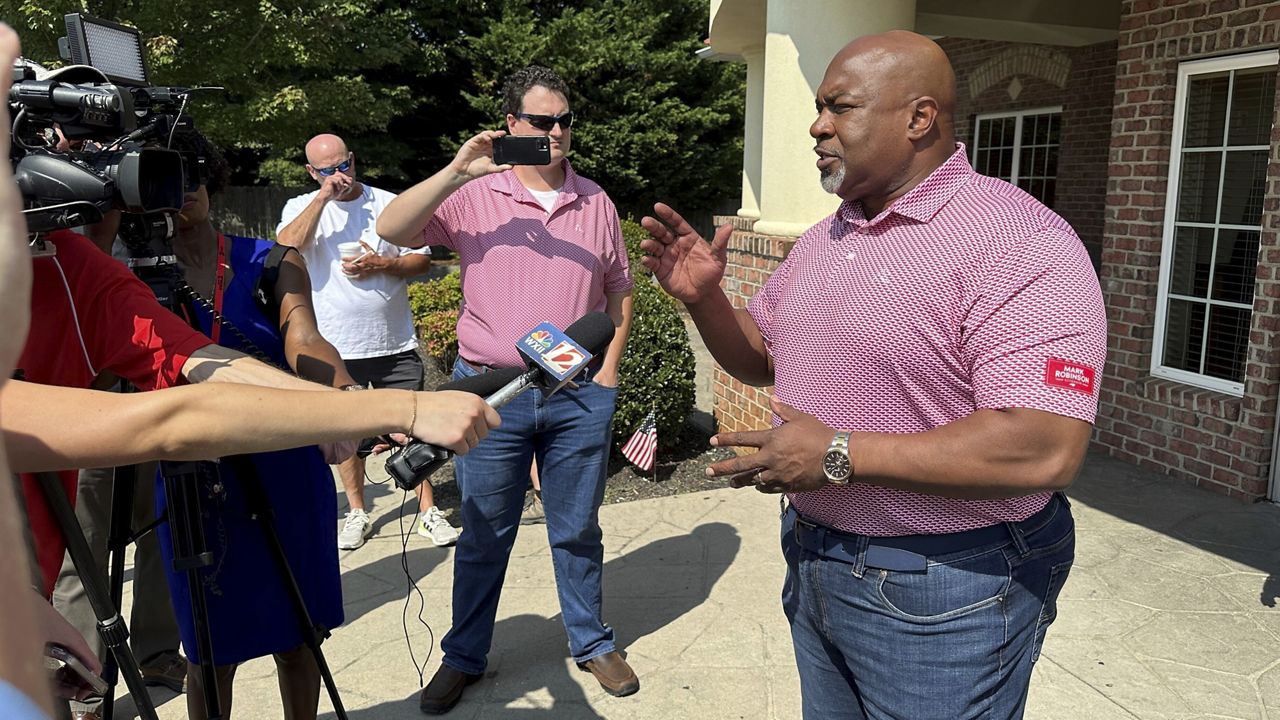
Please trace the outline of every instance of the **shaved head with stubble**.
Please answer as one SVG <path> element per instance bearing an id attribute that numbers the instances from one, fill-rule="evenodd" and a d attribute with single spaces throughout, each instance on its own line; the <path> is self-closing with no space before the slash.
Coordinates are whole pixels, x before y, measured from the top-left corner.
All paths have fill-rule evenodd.
<path id="1" fill-rule="evenodd" d="M 817 118 L 810 129 L 819 158 L 817 163 L 823 187 L 846 201 L 862 201 L 866 215 L 872 217 L 914 187 L 955 152 L 954 124 L 955 76 L 947 55 L 936 43 L 919 34 L 902 30 L 861 37 L 844 46 L 832 59 L 816 94 Z"/>

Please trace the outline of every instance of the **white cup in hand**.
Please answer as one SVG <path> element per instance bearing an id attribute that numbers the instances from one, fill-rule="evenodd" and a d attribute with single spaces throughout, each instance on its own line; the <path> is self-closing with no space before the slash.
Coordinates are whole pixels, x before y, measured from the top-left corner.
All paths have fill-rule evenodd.
<path id="1" fill-rule="evenodd" d="M 368 253 L 359 241 L 338 243 L 337 247 L 342 264 L 342 269 L 345 274 L 350 275 L 357 274 L 351 264 L 355 260 L 366 255 Z"/>

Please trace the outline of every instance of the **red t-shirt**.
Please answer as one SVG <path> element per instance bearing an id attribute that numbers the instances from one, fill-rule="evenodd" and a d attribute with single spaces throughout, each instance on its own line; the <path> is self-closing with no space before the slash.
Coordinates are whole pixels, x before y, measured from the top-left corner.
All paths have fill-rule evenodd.
<path id="1" fill-rule="evenodd" d="M 86 389 L 101 372 L 110 371 L 145 390 L 173 386 L 181 381 L 181 369 L 193 352 L 213 342 L 161 306 L 148 286 L 134 276 L 130 270 L 79 235 L 64 229 L 45 236 L 57 248 L 56 256 L 34 259 L 30 331 L 18 365 L 28 382 Z M 65 545 L 33 475 L 22 475 L 26 503 L 46 592 L 50 591 L 61 566 Z M 74 504 L 77 474 L 74 470 L 60 473 L 63 485 Z"/>

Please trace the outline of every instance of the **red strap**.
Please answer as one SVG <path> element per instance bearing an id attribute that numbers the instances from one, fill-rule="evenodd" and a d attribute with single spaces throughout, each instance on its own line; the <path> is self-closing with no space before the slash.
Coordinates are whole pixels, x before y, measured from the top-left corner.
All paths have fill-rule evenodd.
<path id="1" fill-rule="evenodd" d="M 225 262 L 225 238 L 220 232 L 217 237 L 217 259 L 213 302 L 215 312 L 211 324 L 211 338 L 215 344 L 219 343 L 221 323 L 219 319 L 222 312 L 224 283 L 227 266 Z"/>

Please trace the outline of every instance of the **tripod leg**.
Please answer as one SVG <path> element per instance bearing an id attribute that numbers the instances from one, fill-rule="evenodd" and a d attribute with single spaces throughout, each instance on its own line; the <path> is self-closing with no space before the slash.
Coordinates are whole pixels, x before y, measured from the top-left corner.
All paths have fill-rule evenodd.
<path id="1" fill-rule="evenodd" d="M 197 463 L 180 463 L 160 462 L 169 517 L 169 535 L 173 542 L 173 570 L 187 573 L 187 593 L 191 601 L 191 614 L 196 632 L 196 651 L 200 657 L 200 677 L 205 689 L 205 716 L 211 720 L 220 720 L 223 715 L 218 697 L 218 681 L 213 662 L 213 629 L 209 627 L 209 606 L 205 602 L 203 581 L 200 576 L 200 568 L 213 564 L 213 556 L 204 547 L 204 522 L 200 516 L 200 498 L 196 489 L 200 477 Z"/>
<path id="2" fill-rule="evenodd" d="M 100 632 L 123 676 L 127 687 L 143 720 L 158 720 L 154 707 L 143 683 L 138 665 L 128 646 L 128 629 L 116 606 L 112 605 L 107 589 L 99 575 L 90 550 L 57 475 L 53 473 L 38 473 L 37 477 L 43 494 L 55 518 L 82 583 L 87 597 L 98 619 Z"/>
<path id="3" fill-rule="evenodd" d="M 131 465 L 115 468 L 112 486 L 112 500 L 108 542 L 109 561 L 108 580 L 110 600 L 113 608 L 120 608 L 122 604 L 126 548 L 131 541 L 132 529 L 132 509 L 136 478 L 136 467 Z M 114 688 L 117 682 L 117 668 L 113 655 L 109 655 L 104 670 L 104 678 L 112 689 L 104 698 L 102 705 L 103 720 L 112 720 L 114 711 Z"/>
<path id="4" fill-rule="evenodd" d="M 242 487 L 250 513 L 262 529 L 270 551 L 280 571 L 301 629 L 304 642 L 311 651 L 332 702 L 337 720 L 347 720 L 347 715 L 331 672 L 320 646 L 321 640 L 329 634 L 317 628 L 311 618 L 295 576 L 290 567 L 282 545 L 272 523 L 273 512 L 255 467 L 247 456 L 239 455 L 224 458 L 235 470 Z"/>

